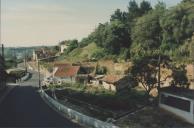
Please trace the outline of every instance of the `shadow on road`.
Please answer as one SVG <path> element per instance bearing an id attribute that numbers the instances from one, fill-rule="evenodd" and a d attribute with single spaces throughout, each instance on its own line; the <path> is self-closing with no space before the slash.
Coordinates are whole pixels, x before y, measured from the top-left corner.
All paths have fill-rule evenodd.
<path id="1" fill-rule="evenodd" d="M 30 86 L 16 86 L 12 91 L 5 99 L 0 105 L 0 127 L 55 127 L 72 128 L 79 127 L 78 125 L 71 122 L 70 120 L 66 119 L 49 107 L 42 99 L 38 93 L 38 89 L 35 85 L 34 87 Z"/>

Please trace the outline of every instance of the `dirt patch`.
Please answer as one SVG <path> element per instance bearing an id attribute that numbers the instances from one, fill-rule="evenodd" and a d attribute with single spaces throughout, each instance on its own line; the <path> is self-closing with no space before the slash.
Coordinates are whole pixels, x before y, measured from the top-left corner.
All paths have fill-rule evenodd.
<path id="1" fill-rule="evenodd" d="M 185 122 L 179 118 L 166 111 L 159 108 L 147 107 L 140 111 L 134 114 L 129 115 L 126 117 L 122 119 L 117 121 L 116 124 L 121 127 L 128 128 L 193 128 L 194 126 L 190 124 Z"/>

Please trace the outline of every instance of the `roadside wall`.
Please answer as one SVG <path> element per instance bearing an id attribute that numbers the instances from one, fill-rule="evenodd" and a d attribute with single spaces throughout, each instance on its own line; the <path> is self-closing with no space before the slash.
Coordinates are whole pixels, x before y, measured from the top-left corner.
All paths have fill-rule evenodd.
<path id="1" fill-rule="evenodd" d="M 41 93 L 42 98 L 49 102 L 51 105 L 61 113 L 62 113 L 69 118 L 73 120 L 75 120 L 79 123 L 89 127 L 96 128 L 119 128 L 119 127 L 114 125 L 114 124 L 107 123 L 99 120 L 92 117 L 87 116 L 80 113 L 65 106 L 61 104 L 49 96 L 42 90 Z"/>
<path id="2" fill-rule="evenodd" d="M 193 109 L 194 105 L 194 101 L 190 99 L 185 98 L 170 94 L 166 93 L 162 93 L 160 94 L 165 94 L 169 96 L 171 96 L 182 99 L 186 100 L 190 102 L 190 112 L 188 112 L 178 109 L 174 107 L 169 106 L 162 103 L 161 102 L 161 97 L 160 95 L 160 100 L 159 107 L 171 112 L 180 117 L 186 121 L 190 123 L 194 124 L 194 107 Z"/>

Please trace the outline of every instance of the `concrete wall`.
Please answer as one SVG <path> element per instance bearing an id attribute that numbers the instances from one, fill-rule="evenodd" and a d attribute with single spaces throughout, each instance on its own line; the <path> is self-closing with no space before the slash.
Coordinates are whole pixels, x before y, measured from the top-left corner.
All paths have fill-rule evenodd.
<path id="1" fill-rule="evenodd" d="M 91 117 L 84 115 L 83 114 L 69 108 L 61 104 L 47 95 L 44 91 L 41 91 L 41 95 L 44 100 L 45 100 L 61 113 L 65 115 L 67 117 L 73 120 L 75 120 L 79 123 L 85 125 L 86 127 L 101 128 L 119 128 L 119 127 L 114 125 L 114 124 L 107 123 L 99 120 L 92 117 Z"/>
<path id="2" fill-rule="evenodd" d="M 58 79 L 59 79 L 64 82 L 69 83 L 76 83 L 76 78 L 74 77 L 66 77 L 62 78 L 58 77 L 54 77 Z"/>
<path id="3" fill-rule="evenodd" d="M 190 99 L 185 98 L 170 94 L 166 93 L 160 93 L 163 94 L 174 97 L 190 101 L 190 112 L 187 112 L 173 107 L 166 105 L 162 103 L 161 102 L 161 95 L 160 97 L 160 101 L 159 105 L 161 109 L 162 108 L 170 112 L 171 112 L 180 117 L 186 121 L 190 123 L 194 124 L 194 101 Z"/>

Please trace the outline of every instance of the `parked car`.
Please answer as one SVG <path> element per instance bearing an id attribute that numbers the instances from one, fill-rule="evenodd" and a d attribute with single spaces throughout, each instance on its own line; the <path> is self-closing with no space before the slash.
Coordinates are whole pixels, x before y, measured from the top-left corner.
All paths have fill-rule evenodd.
<path id="1" fill-rule="evenodd" d="M 52 84 L 55 84 L 60 85 L 64 82 L 61 80 L 56 78 L 48 77 L 46 79 L 45 77 L 43 81 L 42 82 L 43 87 L 44 86 L 48 86 Z"/>

